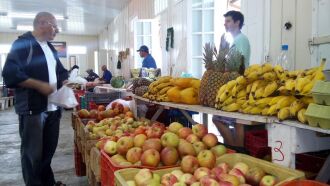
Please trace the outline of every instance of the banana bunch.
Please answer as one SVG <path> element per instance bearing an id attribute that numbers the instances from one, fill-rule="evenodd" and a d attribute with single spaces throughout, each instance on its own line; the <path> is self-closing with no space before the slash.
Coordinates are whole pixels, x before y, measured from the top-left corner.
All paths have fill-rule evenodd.
<path id="1" fill-rule="evenodd" d="M 164 101 L 168 101 L 169 99 L 166 94 L 167 92 L 173 85 L 171 81 L 172 77 L 168 76 L 165 76 L 161 77 L 157 80 L 153 82 L 148 86 L 148 90 L 147 93 L 144 94 L 143 97 L 148 99 L 162 102 Z"/>

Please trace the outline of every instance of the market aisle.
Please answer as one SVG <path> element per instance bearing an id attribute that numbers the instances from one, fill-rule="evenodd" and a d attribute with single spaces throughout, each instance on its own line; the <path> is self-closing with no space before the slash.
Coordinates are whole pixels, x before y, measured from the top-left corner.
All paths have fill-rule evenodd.
<path id="1" fill-rule="evenodd" d="M 18 132 L 18 121 L 17 116 L 14 111 L 14 109 L 4 111 L 0 111 L 0 180 L 0 186 L 19 186 L 24 184 L 21 173 L 20 156 L 20 140 Z M 55 155 L 53 159 L 52 166 L 55 174 L 55 178 L 71 186 L 88 186 L 87 177 L 79 177 L 75 176 L 74 164 L 73 149 L 73 131 L 71 127 L 71 111 L 64 111 L 61 122 L 60 137 L 58 146 Z"/>

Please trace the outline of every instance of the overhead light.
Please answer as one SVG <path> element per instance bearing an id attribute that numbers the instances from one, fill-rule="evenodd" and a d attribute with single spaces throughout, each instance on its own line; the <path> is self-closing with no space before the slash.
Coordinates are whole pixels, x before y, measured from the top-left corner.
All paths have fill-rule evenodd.
<path id="1" fill-rule="evenodd" d="M 33 30 L 33 26 L 31 25 L 17 25 L 16 30 L 21 31 L 32 31 Z"/>
<path id="2" fill-rule="evenodd" d="M 21 18 L 30 19 L 34 19 L 36 15 L 35 13 L 28 13 L 12 12 L 9 13 L 5 12 L 0 12 L 0 16 L 7 16 L 11 18 Z M 54 15 L 54 16 L 57 20 L 61 20 L 68 19 L 68 17 L 66 16 L 58 15 Z"/>
<path id="3" fill-rule="evenodd" d="M 16 30 L 21 31 L 32 31 L 33 30 L 33 26 L 31 25 L 17 25 L 16 28 Z M 58 27 L 59 32 L 63 31 L 62 30 L 62 28 L 60 27 Z"/>

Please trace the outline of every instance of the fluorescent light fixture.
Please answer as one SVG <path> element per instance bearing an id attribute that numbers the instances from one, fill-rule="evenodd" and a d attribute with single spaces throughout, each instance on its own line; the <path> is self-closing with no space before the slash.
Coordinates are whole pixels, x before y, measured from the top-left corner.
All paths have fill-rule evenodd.
<path id="1" fill-rule="evenodd" d="M 33 30 L 33 26 L 31 25 L 17 25 L 16 28 L 16 30 L 21 31 L 32 31 Z M 58 27 L 59 32 L 63 31 L 62 30 L 62 28 L 60 27 Z"/>
<path id="2" fill-rule="evenodd" d="M 31 25 L 17 25 L 16 30 L 21 31 L 32 31 L 33 30 L 33 26 Z"/>
<path id="3" fill-rule="evenodd" d="M 7 14 L 8 17 L 13 18 L 19 18 L 34 19 L 36 15 L 35 13 L 23 13 L 15 12 L 11 12 Z M 59 15 L 54 15 L 54 16 L 57 20 L 61 20 L 68 19 L 67 17 Z"/>

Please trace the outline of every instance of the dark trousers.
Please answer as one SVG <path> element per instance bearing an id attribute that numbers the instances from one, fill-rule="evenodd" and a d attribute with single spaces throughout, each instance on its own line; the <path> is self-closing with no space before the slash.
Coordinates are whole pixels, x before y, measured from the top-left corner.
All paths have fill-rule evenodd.
<path id="1" fill-rule="evenodd" d="M 21 140 L 21 161 L 23 177 L 24 181 L 27 186 L 53 186 L 55 183 L 54 175 L 51 166 L 51 161 L 56 149 L 58 143 L 59 133 L 59 127 L 61 115 L 61 110 L 56 110 L 58 111 L 44 112 L 40 114 L 30 115 L 19 115 L 19 129 Z"/>

